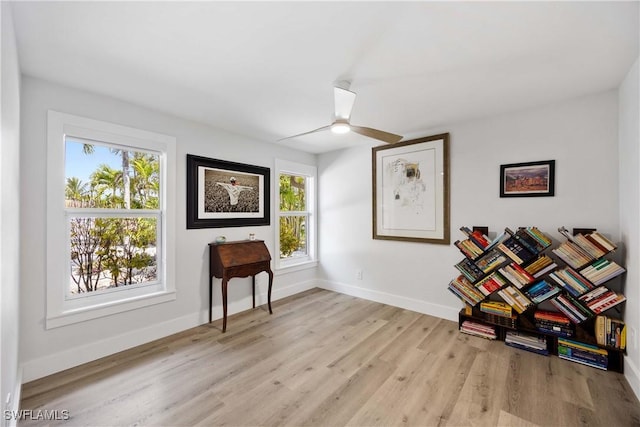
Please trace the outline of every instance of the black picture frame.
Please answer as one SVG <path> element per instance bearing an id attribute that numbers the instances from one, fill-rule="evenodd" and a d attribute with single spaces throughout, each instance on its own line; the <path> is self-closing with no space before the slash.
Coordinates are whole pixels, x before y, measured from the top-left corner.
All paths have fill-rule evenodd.
<path id="1" fill-rule="evenodd" d="M 500 197 L 545 197 L 554 196 L 555 190 L 555 160 L 548 160 L 544 161 L 539 161 L 520 163 L 500 165 Z"/>
<path id="2" fill-rule="evenodd" d="M 270 172 L 269 168 L 187 154 L 187 214 L 186 229 L 258 226 L 270 226 Z"/>

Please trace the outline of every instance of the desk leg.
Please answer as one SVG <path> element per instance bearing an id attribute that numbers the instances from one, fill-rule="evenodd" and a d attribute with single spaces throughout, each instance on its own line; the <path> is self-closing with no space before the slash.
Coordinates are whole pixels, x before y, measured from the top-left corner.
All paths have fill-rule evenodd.
<path id="1" fill-rule="evenodd" d="M 267 272 L 269 276 L 268 296 L 268 303 L 269 313 L 272 314 L 271 301 L 271 297 L 273 278 L 273 273 L 271 270 L 267 271 Z"/>
<path id="2" fill-rule="evenodd" d="M 255 308 L 255 281 L 256 283 L 255 275 L 253 275 L 252 278 L 252 288 L 253 304 L 253 308 Z"/>
<path id="3" fill-rule="evenodd" d="M 223 310 L 223 326 L 222 330 L 223 334 L 226 330 L 227 314 L 227 288 L 228 278 L 227 280 L 226 278 L 222 280 L 222 296 L 223 302 L 222 300 Z"/>
<path id="4" fill-rule="evenodd" d="M 212 295 L 213 289 L 212 291 L 213 283 L 213 277 L 210 277 L 209 290 L 209 323 L 213 322 L 212 321 Z"/>

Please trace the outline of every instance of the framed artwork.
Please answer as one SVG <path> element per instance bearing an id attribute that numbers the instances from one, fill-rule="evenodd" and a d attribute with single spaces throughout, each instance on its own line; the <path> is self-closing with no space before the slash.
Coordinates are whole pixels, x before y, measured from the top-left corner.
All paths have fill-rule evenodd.
<path id="1" fill-rule="evenodd" d="M 523 163 L 500 165 L 500 197 L 533 197 L 554 196 L 554 190 L 555 160 L 550 160 L 546 161 L 540 161 Z"/>
<path id="2" fill-rule="evenodd" d="M 270 168 L 213 159 L 187 154 L 187 229 L 270 225 Z"/>
<path id="3" fill-rule="evenodd" d="M 372 148 L 373 202 L 373 239 L 395 240 L 442 244 L 450 244 L 449 197 L 449 134 L 447 133 Z"/>

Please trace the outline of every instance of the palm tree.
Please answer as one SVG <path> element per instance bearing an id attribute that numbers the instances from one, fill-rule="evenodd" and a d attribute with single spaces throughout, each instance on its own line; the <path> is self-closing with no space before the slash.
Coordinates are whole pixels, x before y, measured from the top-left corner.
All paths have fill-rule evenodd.
<path id="1" fill-rule="evenodd" d="M 110 149 L 111 152 L 115 154 L 120 154 L 122 159 L 122 182 L 124 191 L 122 195 L 124 202 L 124 209 L 130 209 L 131 200 L 130 191 L 130 169 L 129 152 L 122 150 L 114 149 Z"/>
<path id="2" fill-rule="evenodd" d="M 122 172 L 111 167 L 105 164 L 101 164 L 96 171 L 91 174 L 92 186 L 98 192 L 102 194 L 105 189 L 109 189 L 111 191 L 110 200 L 105 200 L 107 204 L 112 206 L 116 205 L 117 191 L 122 181 Z"/>
<path id="3" fill-rule="evenodd" d="M 84 143 L 83 146 L 83 153 L 86 155 L 93 154 L 95 150 L 94 151 L 94 147 L 92 144 L 88 144 Z"/>
<path id="4" fill-rule="evenodd" d="M 124 201 L 124 205 L 125 209 L 130 209 L 130 202 L 131 198 L 130 193 L 130 171 L 129 152 L 122 150 L 110 148 L 110 151 L 115 154 L 121 154 L 122 162 L 122 182 L 124 190 L 123 189 L 122 196 Z M 93 145 L 84 143 L 83 146 L 83 153 L 88 155 L 89 154 L 93 154 L 95 150 Z"/>
<path id="5" fill-rule="evenodd" d="M 139 201 L 142 207 L 147 208 L 158 208 L 159 176 L 159 162 L 156 156 L 136 153 L 132 162 L 134 174 L 133 188 L 139 197 Z"/>
<path id="6" fill-rule="evenodd" d="M 68 200 L 78 201 L 82 201 L 86 199 L 87 193 L 87 184 L 82 182 L 79 178 L 75 177 L 66 178 L 67 180 L 65 191 L 65 198 Z"/>

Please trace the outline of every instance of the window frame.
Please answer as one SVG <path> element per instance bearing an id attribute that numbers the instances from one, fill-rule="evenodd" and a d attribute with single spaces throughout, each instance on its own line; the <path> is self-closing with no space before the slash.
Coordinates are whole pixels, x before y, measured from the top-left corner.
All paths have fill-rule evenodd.
<path id="1" fill-rule="evenodd" d="M 275 189 L 275 213 L 276 217 L 275 224 L 275 270 L 282 270 L 317 267 L 317 168 L 313 166 L 285 160 L 276 159 L 275 164 L 275 174 L 274 181 L 279 184 Z M 280 218 L 286 216 L 307 216 L 306 232 L 307 236 L 307 255 L 288 259 L 280 259 Z M 279 183 L 281 174 L 305 176 L 305 193 L 307 206 L 305 211 L 280 211 L 280 192 Z"/>
<path id="2" fill-rule="evenodd" d="M 50 110 L 47 117 L 47 191 L 46 300 L 46 328 L 50 329 L 169 301 L 175 300 L 175 247 L 167 242 L 175 242 L 175 137 Z M 158 261 L 158 283 L 143 284 L 79 298 L 68 298 L 69 278 L 68 256 L 70 250 L 68 218 L 76 216 L 86 217 L 129 216 L 155 216 L 159 219 L 158 226 L 160 257 Z M 131 151 L 140 150 L 158 152 L 160 159 L 160 179 L 159 210 L 96 209 L 90 208 L 68 208 L 64 206 L 65 194 L 65 139 L 67 135 L 82 140 L 94 141 L 98 144 L 127 148 Z"/>

